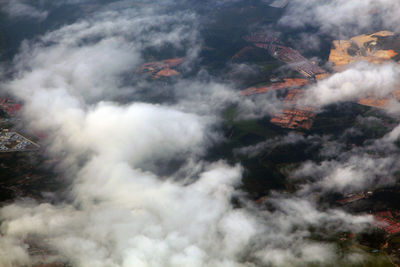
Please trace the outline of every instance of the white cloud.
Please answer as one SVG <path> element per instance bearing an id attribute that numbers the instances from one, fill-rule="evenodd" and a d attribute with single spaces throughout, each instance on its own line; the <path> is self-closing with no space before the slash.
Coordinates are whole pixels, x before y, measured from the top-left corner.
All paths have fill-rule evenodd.
<path id="1" fill-rule="evenodd" d="M 318 28 L 323 34 L 330 34 L 336 37 L 341 36 L 350 36 L 364 31 L 368 31 L 376 27 L 398 30 L 400 3 L 394 0 L 355 0 L 351 1 L 343 0 L 324 1 L 316 0 L 291 0 L 283 18 L 279 21 L 281 25 L 297 28 L 309 26 Z"/>
<path id="2" fill-rule="evenodd" d="M 20 18 L 31 18 L 35 19 L 42 20 L 46 19 L 48 15 L 48 12 L 39 9 L 34 6 L 29 4 L 30 3 L 25 0 L 6 0 L 3 4 L 2 10 L 9 16 L 11 17 Z"/>
<path id="3" fill-rule="evenodd" d="M 391 63 L 387 63 L 380 65 L 369 64 L 365 62 L 361 62 L 351 66 L 342 72 L 333 74 L 332 76 L 319 82 L 315 85 L 312 85 L 305 93 L 303 98 L 299 100 L 299 104 L 319 108 L 323 106 L 335 103 L 347 101 L 356 101 L 372 94 L 377 97 L 386 97 L 399 86 L 399 81 L 400 69 L 398 64 Z"/>

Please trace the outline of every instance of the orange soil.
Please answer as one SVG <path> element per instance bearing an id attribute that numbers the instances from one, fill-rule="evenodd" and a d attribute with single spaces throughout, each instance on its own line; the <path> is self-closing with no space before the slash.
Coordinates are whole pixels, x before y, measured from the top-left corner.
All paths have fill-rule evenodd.
<path id="1" fill-rule="evenodd" d="M 309 130 L 312 126 L 315 115 L 311 110 L 303 109 L 298 109 L 295 108 L 291 109 L 287 109 L 283 111 L 283 113 L 275 115 L 270 121 L 272 123 L 284 128 L 294 129 L 301 128 Z"/>
<path id="2" fill-rule="evenodd" d="M 169 68 L 164 68 L 166 69 L 163 69 L 155 74 L 154 79 L 157 79 L 163 77 L 169 77 L 179 75 L 179 72 L 178 72 L 174 70 Z"/>
<path id="3" fill-rule="evenodd" d="M 379 108 L 384 108 L 388 106 L 390 99 L 392 99 L 396 100 L 400 102 L 400 89 L 393 91 L 391 94 L 386 97 L 382 98 L 378 98 L 373 96 L 368 96 L 370 97 L 363 98 L 358 101 L 358 104 Z"/>
<path id="4" fill-rule="evenodd" d="M 177 66 L 181 64 L 185 59 L 183 58 L 174 58 L 172 59 L 166 59 L 168 60 L 149 62 L 144 64 L 139 68 L 137 72 L 140 73 L 150 72 L 151 73 L 154 75 L 155 72 L 158 72 L 164 69 L 172 68 Z"/>
<path id="5" fill-rule="evenodd" d="M 348 64 L 361 60 L 367 61 L 376 64 L 380 64 L 391 59 L 397 55 L 398 53 L 393 50 L 377 50 L 375 47 L 379 37 L 390 36 L 394 35 L 394 33 L 389 31 L 381 31 L 370 35 L 361 35 L 353 37 L 349 40 L 337 40 L 332 43 L 334 47 L 331 51 L 329 58 L 329 61 L 333 63 L 335 70 L 340 71 Z M 359 104 L 373 107 L 382 108 L 386 107 L 389 103 L 390 98 L 394 98 L 400 101 L 400 89 L 383 98 L 378 98 L 373 95 L 363 98 L 358 101 Z M 356 55 L 350 55 L 348 52 L 350 47 Z"/>
<path id="6" fill-rule="evenodd" d="M 296 108 L 289 109 L 285 109 L 282 113 L 278 114 L 271 118 L 270 122 L 283 128 L 296 129 L 300 128 L 309 130 L 312 126 L 314 119 L 315 115 L 312 111 L 312 108 L 304 108 L 300 109 Z M 284 101 L 286 103 L 292 103 L 296 101 L 303 95 L 304 91 L 297 89 L 291 89 L 288 93 Z"/>
<path id="7" fill-rule="evenodd" d="M 356 36 L 348 40 L 337 40 L 333 41 L 333 49 L 332 49 L 328 60 L 334 64 L 334 69 L 339 71 L 343 69 L 347 65 L 351 63 L 356 61 L 363 60 L 371 62 L 377 64 L 379 64 L 392 58 L 398 54 L 392 50 L 376 50 L 375 46 L 379 36 L 390 36 L 394 34 L 394 33 L 387 31 L 383 31 L 368 35 L 362 35 Z M 356 48 L 355 55 L 351 55 L 347 52 L 349 48 Z"/>
<path id="8" fill-rule="evenodd" d="M 304 91 L 302 90 L 297 89 L 293 89 L 289 91 L 284 100 L 285 103 L 289 103 L 297 101 L 304 93 Z"/>
<path id="9" fill-rule="evenodd" d="M 383 108 L 387 106 L 389 101 L 389 99 L 387 98 L 380 99 L 372 97 L 367 97 L 369 98 L 364 98 L 359 100 L 358 103 L 359 104 L 367 106 L 375 107 L 379 108 Z"/>
<path id="10" fill-rule="evenodd" d="M 296 78 L 290 79 L 292 78 L 287 78 L 289 79 L 284 79 L 284 82 L 276 83 L 274 83 L 270 85 L 259 87 L 251 87 L 246 89 L 241 92 L 242 95 L 245 96 L 264 93 L 270 91 L 275 90 L 279 90 L 294 87 L 299 87 L 304 85 L 310 82 L 306 79 Z"/>
<path id="11" fill-rule="evenodd" d="M 169 68 L 177 66 L 182 63 L 184 62 L 185 58 L 175 58 L 173 59 L 168 59 L 161 62 L 165 63 L 169 67 L 171 67 Z"/>

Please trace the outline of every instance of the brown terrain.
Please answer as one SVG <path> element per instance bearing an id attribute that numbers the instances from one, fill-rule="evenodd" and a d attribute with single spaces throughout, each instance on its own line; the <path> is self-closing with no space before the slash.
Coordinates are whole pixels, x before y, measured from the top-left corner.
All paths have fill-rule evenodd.
<path id="1" fill-rule="evenodd" d="M 270 121 L 271 123 L 279 126 L 283 128 L 296 129 L 305 129 L 309 130 L 312 126 L 315 115 L 312 111 L 311 109 L 299 109 L 293 108 L 291 109 L 287 109 L 285 110 L 281 113 L 274 116 Z"/>
<path id="2" fill-rule="evenodd" d="M 256 47 L 267 50 L 271 56 L 287 64 L 291 68 L 305 77 L 307 79 L 301 79 L 297 78 L 291 79 L 287 78 L 282 82 L 260 87 L 250 87 L 240 93 L 244 96 L 246 96 L 263 93 L 274 90 L 290 89 L 283 102 L 292 105 L 300 98 L 304 91 L 299 89 L 311 81 L 320 80 L 328 76 L 328 73 L 314 62 L 307 59 L 298 51 L 290 47 L 284 46 L 277 37 L 268 34 L 258 33 L 254 33 L 242 38 Z M 295 129 L 311 129 L 315 115 L 311 108 L 306 107 L 304 108 L 290 108 L 283 110 L 281 114 L 276 114 L 269 122 L 284 128 Z M 250 49 L 247 47 L 237 54 L 244 53 Z"/>
<path id="3" fill-rule="evenodd" d="M 374 64 L 379 64 L 392 59 L 399 54 L 391 49 L 383 50 L 378 47 L 379 38 L 393 36 L 395 33 L 388 31 L 381 31 L 369 35 L 365 34 L 353 37 L 348 40 L 335 40 L 329 56 L 329 61 L 334 65 L 334 70 L 339 71 L 343 70 L 348 64 L 362 60 L 370 62 Z M 313 62 L 303 57 L 297 50 L 283 46 L 277 38 L 264 34 L 257 34 L 259 33 L 243 37 L 248 42 L 253 43 L 254 46 L 265 49 L 274 57 L 281 61 L 285 62 L 295 70 L 307 78 L 319 81 L 326 78 L 330 75 Z M 312 125 L 315 115 L 310 108 L 299 109 L 294 108 L 284 110 L 281 114 L 276 115 L 271 119 L 271 123 L 278 125 L 284 128 L 296 129 L 297 128 L 310 129 Z M 260 87 L 250 87 L 240 93 L 245 96 L 263 93 L 273 90 L 277 90 L 304 86 L 308 83 L 306 79 L 284 79 L 284 82 Z M 390 99 L 394 99 L 400 102 L 400 88 L 385 97 L 377 97 L 373 95 L 363 98 L 358 101 L 359 104 L 372 107 L 385 108 L 390 103 Z M 295 103 L 302 94 L 302 90 L 290 90 L 283 102 L 290 103 Z M 249 51 L 248 47 L 241 52 Z"/>
<path id="4" fill-rule="evenodd" d="M 168 77 L 180 75 L 178 74 L 180 73 L 174 70 L 169 68 L 165 68 L 158 72 L 154 75 L 154 79 L 158 79 L 162 77 Z"/>
<path id="5" fill-rule="evenodd" d="M 382 31 L 368 35 L 360 35 L 353 37 L 349 40 L 337 40 L 333 42 L 333 47 L 330 52 L 329 61 L 332 62 L 336 71 L 342 71 L 348 64 L 362 60 L 370 62 L 374 64 L 380 64 L 391 59 L 399 54 L 392 49 L 386 50 L 378 49 L 377 44 L 378 38 L 381 37 L 393 36 L 395 33 L 388 31 Z M 368 96 L 359 100 L 358 103 L 362 105 L 379 108 L 386 108 L 390 102 L 390 99 L 395 99 L 400 101 L 400 90 L 397 90 L 385 97 L 377 97 L 373 95 Z"/>
<path id="6" fill-rule="evenodd" d="M 299 89 L 293 89 L 289 91 L 285 98 L 283 102 L 288 103 L 293 103 L 299 99 L 304 93 L 304 91 Z"/>
<path id="7" fill-rule="evenodd" d="M 373 107 L 380 108 L 384 108 L 388 105 L 389 101 L 389 99 L 387 98 L 377 98 L 372 96 L 370 97 L 360 99 L 357 103 L 361 105 Z"/>
<path id="8" fill-rule="evenodd" d="M 8 98 L 0 97 L 0 109 L 7 114 L 12 117 L 16 115 L 21 108 L 23 106 L 19 103 L 17 103 L 12 99 Z"/>
<path id="9" fill-rule="evenodd" d="M 274 116 L 270 121 L 271 123 L 279 126 L 284 128 L 295 129 L 305 129 L 309 130 L 312 126 L 315 117 L 315 113 L 313 113 L 312 108 L 292 108 L 283 110 L 283 112 Z M 303 95 L 304 91 L 297 89 L 290 90 L 285 98 L 284 102 L 289 104 L 294 103 Z"/>
<path id="10" fill-rule="evenodd" d="M 256 87 L 251 87 L 244 90 L 240 93 L 244 96 L 248 96 L 251 95 L 264 93 L 269 91 L 285 89 L 296 87 L 300 87 L 308 83 L 309 81 L 305 79 L 297 78 L 288 78 L 283 81 L 284 82 L 279 82 L 264 86 Z"/>
<path id="11" fill-rule="evenodd" d="M 0 131 L 0 204 L 4 205 L 20 198 L 29 198 L 38 201 L 43 201 L 43 192 L 56 192 L 65 185 L 63 180 L 56 171 L 56 167 L 52 160 L 48 160 L 40 147 L 36 142 L 40 139 L 36 138 L 26 137 L 20 133 L 16 132 L 15 123 L 18 119 L 17 115 L 22 106 L 22 104 L 8 97 L 0 96 L 0 125 L 2 129 Z M 25 241 L 29 255 L 35 260 L 34 264 L 28 266 L 41 267 L 67 267 L 71 266 L 59 262 L 45 263 L 51 253 L 48 249 L 43 249 L 28 238 Z"/>
<path id="12" fill-rule="evenodd" d="M 379 98 L 372 95 L 365 98 L 363 98 L 358 101 L 358 104 L 379 108 L 384 108 L 388 106 L 390 102 L 390 100 L 395 100 L 400 102 L 400 89 L 394 91 L 387 96 L 383 98 Z"/>
<path id="13" fill-rule="evenodd" d="M 138 69 L 137 73 L 142 74 L 150 74 L 150 76 L 154 79 L 158 79 L 164 77 L 169 77 L 179 75 L 179 72 L 173 69 L 174 68 L 178 66 L 182 63 L 183 63 L 185 59 L 183 58 L 172 58 L 174 59 L 170 59 L 159 61 L 149 62 L 144 64 Z"/>
<path id="14" fill-rule="evenodd" d="M 326 71 L 318 66 L 315 62 L 311 61 L 306 58 L 298 51 L 290 47 L 285 46 L 281 44 L 277 37 L 268 34 L 258 33 L 254 33 L 247 36 L 244 36 L 243 39 L 248 42 L 253 44 L 256 47 L 267 50 L 270 55 L 275 58 L 287 64 L 291 68 L 307 78 L 312 79 L 317 75 L 326 73 Z"/>
<path id="15" fill-rule="evenodd" d="M 330 74 L 326 72 L 324 73 L 323 73 L 315 75 L 315 79 L 318 81 L 319 81 L 326 78 L 330 76 Z"/>

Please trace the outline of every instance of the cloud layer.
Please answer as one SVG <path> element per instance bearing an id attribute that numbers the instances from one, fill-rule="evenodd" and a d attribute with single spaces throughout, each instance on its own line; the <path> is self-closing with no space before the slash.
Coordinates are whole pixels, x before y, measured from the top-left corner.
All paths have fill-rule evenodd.
<path id="1" fill-rule="evenodd" d="M 13 18 L 30 18 L 39 20 L 43 20 L 47 18 L 48 14 L 48 12 L 43 10 L 41 10 L 34 6 L 29 3 L 29 1 L 21 0 L 4 0 L 3 3 L 0 0 L 0 5 L 2 5 L 1 9 L 9 16 Z"/>
<path id="2" fill-rule="evenodd" d="M 322 34 L 330 34 L 336 38 L 340 36 L 347 36 L 347 37 L 361 33 L 367 32 L 376 28 L 393 30 L 398 31 L 399 19 L 400 2 L 390 0 L 380 0 L 376 1 L 368 0 L 357 0 L 353 1 L 339 0 L 330 1 L 308 0 L 291 0 L 286 13 L 280 21 L 280 24 L 288 27 L 299 28 L 303 28 L 309 26 L 318 28 Z"/>
<path id="3" fill-rule="evenodd" d="M 195 75 L 164 87 L 156 83 L 150 83 L 134 76 L 135 71 L 145 60 L 144 52 L 149 48 L 159 52 L 167 46 L 176 51 L 185 51 L 189 70 L 191 61 L 195 63 L 201 41 L 198 34 L 197 16 L 194 12 L 172 11 L 151 6 L 137 7 L 136 3 L 123 1 L 108 5 L 89 17 L 47 33 L 35 40 L 24 42 L 13 62 L 13 76 L 1 84 L 2 88 L 24 102 L 23 117 L 30 129 L 48 133 L 47 146 L 48 157 L 59 158 L 64 177 L 72 183 L 64 199 L 55 203 L 19 200 L 0 209 L 1 230 L 0 251 L 0 266 L 28 265 L 35 262 L 61 260 L 77 266 L 257 266 L 268 265 L 285 266 L 339 261 L 344 259 L 335 253 L 336 246 L 332 243 L 314 241 L 310 238 L 316 229 L 327 232 L 336 230 L 359 232 L 366 228 L 372 220 L 369 216 L 355 216 L 336 209 L 322 210 L 314 199 L 301 192 L 293 196 L 274 192 L 267 201 L 273 210 L 263 210 L 246 200 L 238 189 L 244 169 L 239 165 L 232 165 L 221 159 L 210 163 L 203 158 L 209 147 L 224 139 L 218 131 L 220 119 L 218 114 L 228 105 L 237 104 L 246 117 L 254 117 L 279 110 L 276 94 L 267 94 L 258 98 L 241 99 L 230 85 L 215 81 L 201 70 Z M 367 65 L 361 65 L 332 77 L 308 91 L 307 99 L 321 106 L 339 101 L 352 100 L 360 94 L 368 94 L 385 81 L 382 94 L 388 92 L 396 82 L 398 71 L 395 66 L 389 64 L 378 68 Z M 361 170 L 367 166 L 369 170 L 384 172 L 392 162 L 383 162 L 376 168 L 377 161 L 368 158 L 360 163 L 358 157 L 350 157 L 336 164 L 323 163 L 317 166 L 307 162 L 292 177 L 314 176 L 315 187 L 344 192 L 352 184 L 354 190 L 365 189 Z M 175 98 L 172 102 L 145 103 L 137 93 L 141 90 L 164 90 L 168 89 Z M 160 162 L 167 163 L 177 158 L 181 163 L 166 175 L 160 175 Z M 49 254 L 45 259 L 30 254 L 30 246 L 38 246 Z M 303 138 L 289 134 L 281 143 L 294 143 Z M 361 257 L 359 252 L 354 252 L 354 258 Z"/>

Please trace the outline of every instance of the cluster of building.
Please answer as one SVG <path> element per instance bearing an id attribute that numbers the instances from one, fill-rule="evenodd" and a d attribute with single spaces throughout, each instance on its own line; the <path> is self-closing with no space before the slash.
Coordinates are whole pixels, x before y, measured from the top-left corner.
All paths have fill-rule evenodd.
<path id="1" fill-rule="evenodd" d="M 315 113 L 312 112 L 312 110 L 302 109 L 290 108 L 292 109 L 286 109 L 281 113 L 277 114 L 273 117 L 272 117 L 270 121 L 273 125 L 274 124 L 283 128 L 294 129 L 305 129 L 309 130 L 311 128 L 314 121 Z"/>
<path id="2" fill-rule="evenodd" d="M 357 102 L 358 104 L 371 107 L 380 108 L 385 108 L 390 104 L 391 100 L 394 100 L 400 102 L 400 90 L 396 90 L 385 97 L 377 97 L 372 95 L 364 98 L 359 99 Z"/>
<path id="3" fill-rule="evenodd" d="M 375 220 L 375 225 L 389 233 L 394 234 L 400 232 L 400 222 L 397 221 L 393 215 L 391 211 L 385 211 L 381 212 L 378 212 L 373 215 Z"/>
<path id="4" fill-rule="evenodd" d="M 387 211 L 383 211 L 377 212 L 373 214 L 374 220 L 374 225 L 379 228 L 382 229 L 391 234 L 395 234 L 399 232 L 400 232 L 400 222 L 398 219 L 398 212 L 394 217 L 392 211 L 388 210 Z M 374 192 L 370 191 L 367 191 L 369 192 L 363 192 L 351 194 L 348 195 L 344 198 L 337 201 L 336 202 L 340 204 L 346 204 L 358 201 L 359 200 L 366 199 L 372 196 Z"/>
<path id="5" fill-rule="evenodd" d="M 400 89 L 392 92 L 388 95 L 385 97 L 377 97 L 373 95 L 372 94 L 367 97 L 359 99 L 357 103 L 361 105 L 379 108 L 384 108 L 388 106 L 391 100 L 395 100 L 399 102 L 400 102 Z"/>
<path id="6" fill-rule="evenodd" d="M 269 50 L 271 55 L 278 59 L 288 64 L 291 68 L 295 70 L 304 76 L 311 79 L 316 77 L 316 75 L 321 74 L 327 72 L 319 67 L 316 63 L 309 60 L 302 56 L 299 51 L 295 50 L 291 48 L 280 45 L 270 45 Z"/>
<path id="7" fill-rule="evenodd" d="M 309 130 L 314 122 L 315 114 L 312 109 L 313 108 L 305 107 L 303 108 L 292 108 L 286 109 L 281 113 L 276 114 L 275 116 L 271 118 L 270 122 L 283 128 L 294 129 L 304 129 Z M 304 91 L 299 89 L 290 89 L 284 100 L 284 103 L 293 104 L 303 95 Z"/>
<path id="8" fill-rule="evenodd" d="M 293 106 L 303 93 L 304 92 L 300 88 L 312 81 L 317 80 L 327 75 L 327 72 L 315 63 L 302 56 L 300 52 L 292 48 L 285 46 L 273 35 L 261 33 L 255 33 L 250 35 L 243 37 L 246 41 L 251 43 L 256 47 L 267 50 L 270 55 L 279 60 L 289 65 L 288 66 L 308 79 L 285 79 L 283 83 L 272 84 L 264 87 L 251 87 L 241 92 L 241 94 L 245 96 L 266 92 L 273 90 L 290 89 L 283 102 Z M 283 128 L 296 129 L 311 129 L 315 116 L 312 109 L 308 107 L 303 108 L 289 108 L 271 118 L 270 122 Z"/>
<path id="9" fill-rule="evenodd" d="M 7 129 L 3 129 L 0 133 L 0 153 L 11 152 L 20 152 L 31 151 L 39 149 L 39 145 L 18 133 L 16 132 L 10 131 Z"/>
<path id="10" fill-rule="evenodd" d="M 375 64 L 379 64 L 388 60 L 393 59 L 398 53 L 390 49 L 384 50 L 380 49 L 378 44 L 379 38 L 393 36 L 394 32 L 385 31 L 381 31 L 373 34 L 356 36 L 348 40 L 337 40 L 333 42 L 333 47 L 330 53 L 329 59 L 336 71 L 341 71 L 347 64 L 360 60 L 364 60 Z M 267 33 L 255 33 L 247 36 L 243 37 L 247 42 L 252 43 L 254 47 L 258 47 L 267 50 L 270 55 L 281 61 L 286 63 L 291 68 L 301 74 L 311 82 L 322 79 L 330 75 L 315 63 L 307 59 L 298 51 L 292 48 L 284 46 L 277 37 Z M 292 108 L 285 110 L 271 119 L 271 123 L 287 128 L 294 129 L 298 128 L 309 129 L 312 125 L 315 115 L 310 108 L 300 109 Z M 399 89 L 384 97 L 378 97 L 371 95 L 358 100 L 358 104 L 372 107 L 383 108 L 387 107 L 392 100 L 400 101 L 400 89 Z M 279 83 L 261 87 L 251 87 L 241 92 L 244 96 L 267 92 L 272 90 L 291 89 L 295 87 L 290 84 Z M 299 95 L 301 95 L 301 90 L 290 90 L 284 102 L 294 104 Z M 308 82 L 298 82 L 297 88 L 306 85 Z"/>
<path id="11" fill-rule="evenodd" d="M 315 63 L 302 56 L 300 52 L 292 48 L 283 45 L 279 42 L 278 38 L 272 35 L 268 34 L 259 33 L 255 33 L 250 35 L 243 37 L 246 41 L 251 43 L 255 46 L 264 49 L 268 51 L 270 55 L 281 61 L 285 63 L 290 67 L 304 76 L 310 79 L 314 79 L 316 75 L 323 74 L 327 72 Z"/>
<path id="12" fill-rule="evenodd" d="M 22 105 L 18 103 L 9 98 L 0 98 L 0 109 L 7 113 L 8 115 L 12 117 L 16 115 L 17 112 L 21 109 Z"/>
<path id="13" fill-rule="evenodd" d="M 144 74 L 149 74 L 153 79 L 157 79 L 165 77 L 170 77 L 179 75 L 180 73 L 174 69 L 182 63 L 183 63 L 185 59 L 183 58 L 172 58 L 174 59 L 169 59 L 160 61 L 150 62 L 144 64 L 138 69 L 137 73 Z"/>

